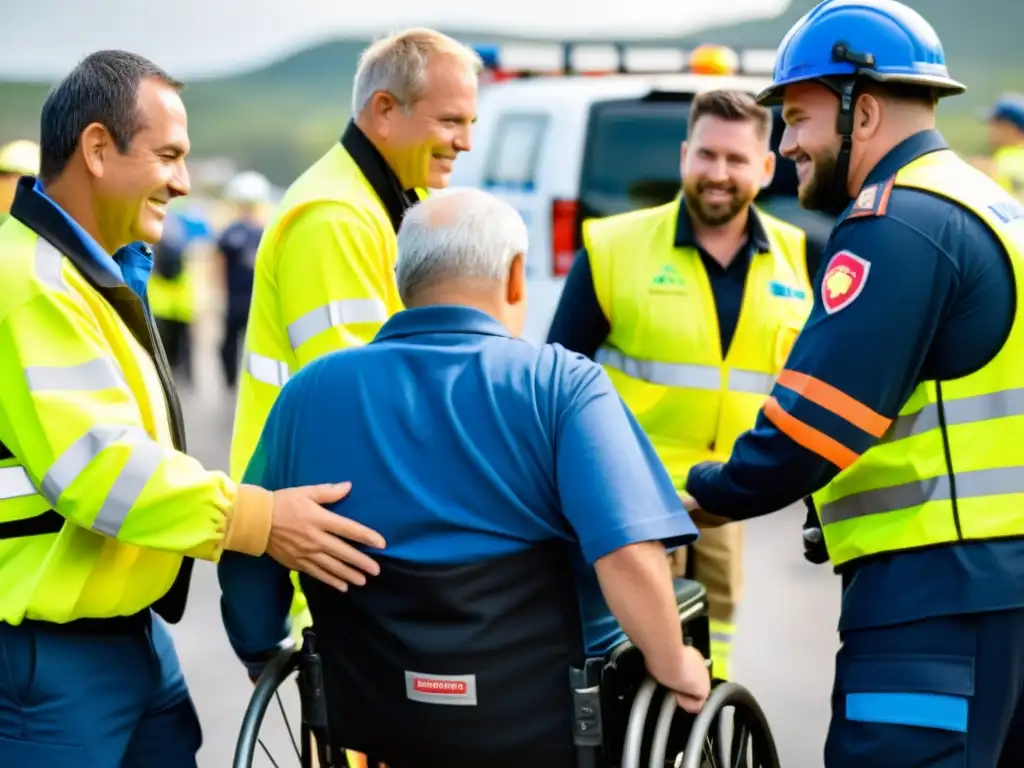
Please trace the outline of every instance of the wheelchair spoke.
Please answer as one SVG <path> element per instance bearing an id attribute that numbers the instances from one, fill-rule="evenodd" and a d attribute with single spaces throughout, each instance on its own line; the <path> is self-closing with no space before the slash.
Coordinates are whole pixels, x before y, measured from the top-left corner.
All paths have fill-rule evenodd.
<path id="1" fill-rule="evenodd" d="M 729 763 L 729 768 L 751 768 L 749 765 L 749 748 L 751 733 L 746 722 L 742 720 L 738 722 L 734 722 L 734 728 L 732 742 L 731 755 Z"/>
<path id="2" fill-rule="evenodd" d="M 274 759 L 269 750 L 261 739 L 257 739 L 257 742 L 270 761 L 274 768 L 281 768 L 278 764 Z"/>
<path id="3" fill-rule="evenodd" d="M 293 732 L 279 692 L 275 692 L 275 697 L 282 716 L 290 739 L 297 758 L 301 761 L 301 756 L 298 744 L 296 740 Z"/>

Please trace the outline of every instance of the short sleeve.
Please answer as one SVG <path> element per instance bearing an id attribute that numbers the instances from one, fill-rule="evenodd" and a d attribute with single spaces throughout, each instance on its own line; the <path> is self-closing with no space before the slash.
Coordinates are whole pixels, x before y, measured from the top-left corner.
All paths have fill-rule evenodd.
<path id="1" fill-rule="evenodd" d="M 586 561 L 592 563 L 615 550 L 634 543 L 659 540 L 669 548 L 687 545 L 697 538 L 697 530 L 685 509 L 669 476 L 657 456 L 649 440 L 614 389 L 606 373 L 597 365 L 578 357 L 569 368 L 568 376 L 575 380 L 576 393 L 560 417 L 556 437 L 557 486 L 563 514 L 576 534 Z"/>

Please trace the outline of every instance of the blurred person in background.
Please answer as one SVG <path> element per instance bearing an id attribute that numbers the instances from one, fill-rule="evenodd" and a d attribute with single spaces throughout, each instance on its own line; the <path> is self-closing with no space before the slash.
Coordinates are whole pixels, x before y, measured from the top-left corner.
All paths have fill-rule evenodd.
<path id="1" fill-rule="evenodd" d="M 266 209 L 271 199 L 272 187 L 268 179 L 256 171 L 245 171 L 231 179 L 224 189 L 224 198 L 235 207 L 235 219 L 223 231 L 217 245 L 222 267 L 222 282 L 225 292 L 225 310 L 220 354 L 225 384 L 230 389 L 236 388 L 240 358 L 240 350 L 246 327 L 252 293 L 256 255 L 265 224 Z"/>
<path id="2" fill-rule="evenodd" d="M 50 92 L 42 108 L 40 174 L 20 179 L 8 218 L 0 232 L 0 765 L 44 768 L 195 768 L 202 733 L 166 622 L 177 623 L 184 614 L 194 557 L 216 562 L 225 550 L 272 556 L 287 567 L 346 581 L 356 568 L 375 574 L 378 566 L 339 537 L 381 548 L 379 536 L 321 507 L 348 494 L 347 484 L 272 492 L 231 481 L 223 472 L 209 471 L 186 453 L 182 410 L 146 300 L 151 244 L 161 241 L 169 203 L 189 193 L 187 118 L 178 82 L 147 59 L 125 51 L 100 51 L 85 58 Z"/>
<path id="3" fill-rule="evenodd" d="M 775 173 L 775 156 L 770 147 L 772 116 L 747 93 L 711 90 L 693 99 L 681 160 L 683 194 L 669 204 L 584 223 L 583 246 L 570 271 L 547 338 L 603 364 L 623 399 L 647 433 L 679 491 L 691 466 L 712 458 L 725 459 L 738 435 L 751 427 L 812 306 L 805 232 L 758 209 L 752 202 Z M 689 551 L 683 547 L 672 554 L 674 576 L 689 576 L 705 585 L 709 600 L 713 673 L 717 679 L 730 680 L 735 621 L 743 584 L 743 523 L 707 529 Z"/>
<path id="4" fill-rule="evenodd" d="M 15 140 L 0 147 L 0 225 L 4 222 L 8 216 L 11 204 L 13 200 L 18 179 L 22 176 L 37 176 L 39 171 L 39 146 L 33 142 L 28 140 Z"/>
<path id="5" fill-rule="evenodd" d="M 179 382 L 187 384 L 192 381 L 191 336 L 196 301 L 193 271 L 189 265 L 188 249 L 190 241 L 185 224 L 175 212 L 168 212 L 162 237 L 153 247 L 153 267 L 148 286 L 148 299 L 172 371 Z"/>
<path id="6" fill-rule="evenodd" d="M 379 40 L 362 53 L 353 84 L 352 116 L 339 141 L 289 187 L 267 228 L 258 249 L 231 446 L 230 474 L 240 480 L 254 451 L 270 409 L 286 381 L 308 363 L 329 352 L 367 344 L 391 315 L 402 308 L 395 281 L 396 234 L 404 213 L 432 188 L 446 188 L 458 154 L 470 150 L 481 61 L 472 49 L 443 34 L 429 29 L 412 29 Z M 294 630 L 298 633 L 309 618 L 295 580 Z"/>
<path id="7" fill-rule="evenodd" d="M 997 101 L 987 115 L 989 144 L 992 152 L 992 156 L 973 159 L 974 165 L 984 171 L 1019 200 L 1024 201 L 1024 95 L 1016 94 L 1004 94 Z"/>

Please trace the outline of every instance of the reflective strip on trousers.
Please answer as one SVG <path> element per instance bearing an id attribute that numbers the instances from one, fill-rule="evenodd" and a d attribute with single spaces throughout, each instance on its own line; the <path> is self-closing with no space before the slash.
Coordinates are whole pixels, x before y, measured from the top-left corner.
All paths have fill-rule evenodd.
<path id="1" fill-rule="evenodd" d="M 1016 388 L 977 396 L 943 401 L 944 416 L 947 426 L 961 425 L 1006 417 L 1024 415 L 1024 389 Z M 926 432 L 940 427 L 938 403 L 929 403 L 917 412 L 897 417 L 881 441 L 889 443 Z"/>
<path id="2" fill-rule="evenodd" d="M 4 500 L 36 495 L 38 491 L 29 477 L 24 467 L 19 466 L 0 467 L 0 500 Z"/>
<path id="3" fill-rule="evenodd" d="M 56 248 L 40 236 L 37 241 L 34 258 L 35 273 L 39 280 L 50 287 L 63 291 L 67 291 L 67 286 L 64 280 L 62 270 L 63 256 Z"/>
<path id="4" fill-rule="evenodd" d="M 292 350 L 297 350 L 306 342 L 330 328 L 347 324 L 370 323 L 383 323 L 387 318 L 386 307 L 380 299 L 349 299 L 334 301 L 312 310 L 287 326 L 287 333 Z"/>
<path id="5" fill-rule="evenodd" d="M 290 379 L 289 369 L 286 363 L 250 351 L 245 354 L 245 369 L 255 380 L 280 388 Z"/>
<path id="6" fill-rule="evenodd" d="M 30 366 L 23 369 L 31 392 L 52 391 L 98 391 L 126 386 L 118 368 L 113 362 L 105 358 L 99 358 L 73 366 Z"/>
<path id="7" fill-rule="evenodd" d="M 146 484 L 157 470 L 164 457 L 164 450 L 141 428 L 121 425 L 100 425 L 92 428 L 76 441 L 53 463 L 41 482 L 40 492 L 55 508 L 64 492 L 102 451 L 121 440 L 132 445 L 129 457 L 117 476 L 94 520 L 91 529 L 108 536 L 116 536 Z"/>
<path id="8" fill-rule="evenodd" d="M 846 520 L 915 507 L 931 501 L 951 501 L 951 486 L 948 474 L 939 477 L 914 481 L 904 484 L 857 493 L 822 505 L 820 509 L 820 515 L 824 525 L 841 522 Z M 957 472 L 955 476 L 957 499 L 963 499 L 1019 493 L 1024 493 L 1024 466 L 1009 467 Z"/>
<path id="9" fill-rule="evenodd" d="M 602 347 L 597 352 L 594 359 L 598 363 L 612 367 L 634 378 L 662 386 L 717 391 L 722 388 L 722 370 L 716 366 L 670 363 L 633 358 L 609 347 Z M 769 395 L 775 383 L 775 375 L 758 372 L 734 369 L 729 371 L 729 391 L 763 395 Z"/>

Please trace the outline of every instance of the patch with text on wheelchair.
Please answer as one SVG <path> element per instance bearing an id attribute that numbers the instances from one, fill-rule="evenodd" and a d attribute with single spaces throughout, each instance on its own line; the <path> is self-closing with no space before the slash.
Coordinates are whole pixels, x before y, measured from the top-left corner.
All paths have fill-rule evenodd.
<path id="1" fill-rule="evenodd" d="M 551 586 L 570 583 L 556 559 L 535 550 L 503 558 L 485 575 L 477 564 L 448 570 L 443 574 L 382 557 L 380 575 L 363 588 L 342 593 L 301 575 L 314 626 L 303 631 L 303 648 L 282 651 L 262 671 L 246 711 L 234 758 L 234 768 L 259 766 L 260 749 L 277 766 L 259 733 L 272 701 L 285 713 L 280 694 L 293 678 L 298 682 L 300 737 L 291 741 L 302 768 L 366 765 L 370 768 L 641 768 L 671 766 L 682 768 L 776 768 L 779 756 L 763 712 L 749 691 L 734 682 L 713 681 L 711 695 L 696 716 L 681 709 L 675 696 L 652 678 L 638 649 L 626 640 L 599 657 L 585 658 L 576 595 Z M 701 652 L 710 671 L 710 633 L 706 591 L 698 582 L 678 579 L 674 587 L 684 642 Z"/>

